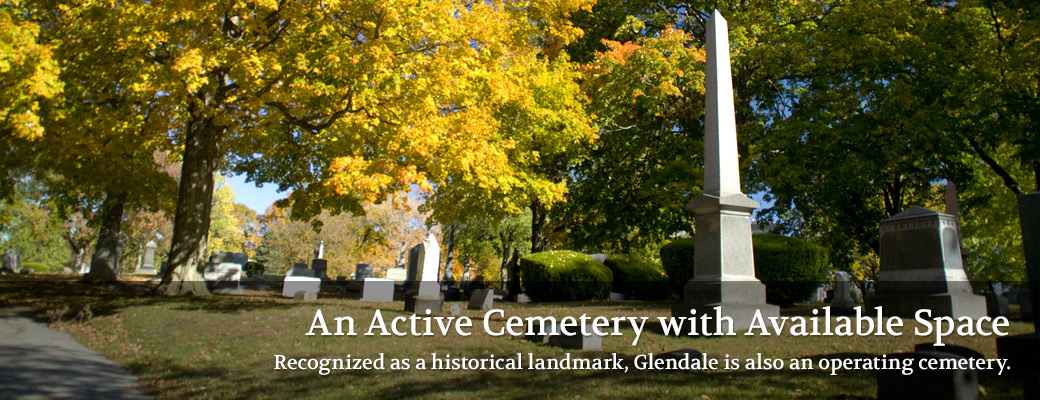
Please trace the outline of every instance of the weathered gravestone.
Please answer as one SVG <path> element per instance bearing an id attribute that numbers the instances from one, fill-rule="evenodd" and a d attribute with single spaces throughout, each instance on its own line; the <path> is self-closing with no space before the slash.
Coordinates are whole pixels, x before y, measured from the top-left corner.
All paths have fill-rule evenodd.
<path id="1" fill-rule="evenodd" d="M 439 314 L 443 312 L 443 300 L 438 279 L 440 256 L 440 249 L 435 236 L 431 234 L 418 247 L 414 276 L 416 280 L 412 282 L 405 300 L 405 311 L 424 313 L 428 310 L 432 313 Z M 414 266 L 410 265 L 409 278 L 413 276 L 411 272 Z"/>
<path id="2" fill-rule="evenodd" d="M 9 273 L 19 273 L 21 269 L 20 256 L 20 251 L 16 249 L 8 249 L 4 251 L 2 265 L 2 269 Z"/>
<path id="3" fill-rule="evenodd" d="M 741 192 L 739 170 L 727 22 L 716 9 L 707 23 L 706 54 L 706 90 L 704 181 L 704 192 L 685 207 L 695 215 L 695 249 L 693 278 L 684 286 L 684 302 L 671 308 L 673 317 L 691 318 L 695 310 L 698 316 L 709 315 L 710 319 L 703 327 L 712 329 L 723 324 L 716 324 L 713 309 L 717 309 L 719 315 L 732 319 L 732 330 L 736 332 L 748 329 L 757 314 L 766 319 L 779 316 L 779 307 L 765 303 L 765 286 L 756 278 L 752 246 L 750 213 L 760 205 Z"/>
<path id="4" fill-rule="evenodd" d="M 534 335 L 525 335 L 526 339 L 551 345 L 569 349 L 576 349 L 586 351 L 598 351 L 602 350 L 602 336 L 596 334 L 591 323 L 585 324 L 584 330 L 587 335 L 583 334 L 583 328 L 570 326 L 567 330 L 570 335 L 565 334 L 559 325 L 544 320 L 545 323 L 535 327 L 528 332 L 534 332 Z"/>
<path id="5" fill-rule="evenodd" d="M 603 253 L 597 253 L 593 254 L 588 255 L 597 261 L 602 264 L 605 263 L 605 262 L 608 257 L 608 255 Z"/>
<path id="6" fill-rule="evenodd" d="M 832 309 L 836 311 L 850 311 L 855 307 L 856 303 L 852 296 L 850 288 L 850 274 L 844 271 L 840 271 L 835 274 L 834 281 L 834 286 L 833 299 L 831 303 Z"/>
<path id="7" fill-rule="evenodd" d="M 203 275 L 209 289 L 215 293 L 236 294 L 242 294 L 240 284 L 242 272 L 248 260 L 248 255 L 244 253 L 225 252 L 213 251 Z"/>
<path id="8" fill-rule="evenodd" d="M 364 263 L 357 263 L 355 269 L 355 280 L 363 280 L 366 278 L 373 276 L 374 267 L 372 264 Z"/>
<path id="9" fill-rule="evenodd" d="M 317 292 L 302 290 L 304 291 L 298 291 L 292 296 L 294 300 L 299 301 L 312 301 L 317 300 Z"/>
<path id="10" fill-rule="evenodd" d="M 142 264 L 136 273 L 143 274 L 156 274 L 155 263 L 155 251 L 158 245 L 153 241 L 149 241 L 145 246 L 145 251 Z"/>
<path id="11" fill-rule="evenodd" d="M 895 399 L 925 399 L 974 400 L 978 398 L 979 393 L 977 373 L 973 370 L 953 369 L 923 369 L 919 367 L 922 363 L 939 362 L 930 360 L 952 359 L 953 362 L 965 358 L 949 352 L 917 351 L 910 353 L 889 354 L 886 358 L 892 360 L 898 360 L 901 366 L 905 360 L 910 359 L 912 363 L 912 373 L 908 375 L 904 374 L 902 369 L 879 369 L 876 374 L 878 390 L 877 395 L 878 400 Z"/>
<path id="12" fill-rule="evenodd" d="M 288 270 L 283 280 L 283 289 L 282 293 L 283 297 L 294 297 L 296 293 L 300 291 L 317 293 L 320 292 L 321 283 L 321 279 L 313 276 L 313 270 L 309 269 L 306 264 L 300 263 L 295 263 L 293 267 Z"/>
<path id="13" fill-rule="evenodd" d="M 494 295 L 494 289 L 482 289 L 480 290 L 475 290 L 470 298 L 467 308 L 471 310 L 478 310 L 485 311 L 493 309 Z"/>
<path id="14" fill-rule="evenodd" d="M 323 259 L 317 258 L 312 260 L 311 267 L 312 272 L 313 270 L 313 276 L 319 278 L 323 280 L 328 280 L 327 271 L 327 261 Z"/>
<path id="15" fill-rule="evenodd" d="M 314 277 L 314 271 L 309 268 L 306 264 L 302 263 L 294 263 L 293 267 L 286 272 L 286 276 L 309 277 Z"/>
<path id="16" fill-rule="evenodd" d="M 396 282 L 403 282 L 407 280 L 407 269 L 403 268 L 391 268 L 386 270 L 386 278 Z"/>
<path id="17" fill-rule="evenodd" d="M 949 215 L 920 207 L 913 207 L 880 223 L 880 267 L 876 294 L 868 299 L 867 310 L 881 305 L 886 314 L 913 317 L 920 309 L 931 309 L 931 317 L 947 316 L 955 318 L 966 317 L 977 319 L 987 316 L 985 298 L 973 293 L 961 262 L 960 247 L 954 219 Z"/>
<path id="18" fill-rule="evenodd" d="M 366 277 L 368 278 L 364 278 L 361 301 L 393 301 L 395 285 L 393 280 L 382 278 Z"/>

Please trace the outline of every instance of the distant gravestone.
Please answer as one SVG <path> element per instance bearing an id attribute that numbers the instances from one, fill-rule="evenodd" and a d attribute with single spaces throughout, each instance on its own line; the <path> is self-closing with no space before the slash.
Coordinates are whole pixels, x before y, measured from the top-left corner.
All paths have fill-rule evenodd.
<path id="1" fill-rule="evenodd" d="M 923 369 L 918 366 L 930 359 L 962 359 L 963 357 L 950 353 L 927 351 L 909 353 L 891 354 L 886 357 L 890 360 L 899 360 L 900 366 L 909 358 L 913 369 L 911 374 L 905 376 L 901 369 L 881 369 L 877 371 L 877 396 L 878 400 L 893 399 L 932 399 L 973 400 L 978 399 L 979 391 L 977 373 L 973 370 Z"/>
<path id="2" fill-rule="evenodd" d="M 153 241 L 149 241 L 145 246 L 145 251 L 141 268 L 138 269 L 137 273 L 142 274 L 156 274 L 155 263 L 155 251 L 158 245 Z"/>
<path id="3" fill-rule="evenodd" d="M 313 270 L 313 276 L 319 278 L 323 280 L 328 280 L 327 271 L 327 261 L 323 259 L 317 258 L 312 260 L 311 267 L 312 272 Z"/>
<path id="4" fill-rule="evenodd" d="M 368 277 L 364 279 L 362 291 L 362 301 L 381 301 L 379 302 L 393 301 L 395 288 L 394 281 L 389 279 Z"/>
<path id="5" fill-rule="evenodd" d="M 298 291 L 292 296 L 294 300 L 299 301 L 312 301 L 317 300 L 317 292 L 307 291 Z"/>
<path id="6" fill-rule="evenodd" d="M 1002 294 L 992 293 L 986 293 L 987 311 L 987 315 L 991 317 L 1008 316 L 1010 313 L 1010 304 L 1007 297 Z"/>
<path id="7" fill-rule="evenodd" d="M 317 293 L 320 292 L 321 284 L 321 278 L 302 276 L 293 276 L 287 275 L 283 280 L 283 289 L 282 293 L 283 297 L 294 297 L 296 293 L 301 291 Z"/>
<path id="8" fill-rule="evenodd" d="M 211 256 L 203 275 L 209 289 L 217 293 L 236 294 L 241 294 L 241 288 L 240 284 L 242 272 L 248 260 L 248 256 L 244 253 L 224 252 L 214 251 Z"/>
<path id="9" fill-rule="evenodd" d="M 407 269 L 403 268 L 391 268 L 386 270 L 386 278 L 396 282 L 402 282 L 406 281 L 407 277 Z"/>
<path id="10" fill-rule="evenodd" d="M 494 296 L 494 289 L 482 289 L 474 291 L 469 301 L 467 308 L 471 310 L 477 310 L 486 311 L 493 308 Z"/>
<path id="11" fill-rule="evenodd" d="M 314 271 L 308 268 L 307 264 L 301 263 L 294 263 L 293 267 L 287 271 L 286 276 L 307 277 L 314 277 Z"/>
<path id="12" fill-rule="evenodd" d="M 419 279 L 417 271 L 420 263 L 419 257 L 422 250 L 422 243 L 420 243 L 408 250 L 407 269 L 407 274 L 405 282 L 405 286 L 410 289 L 412 285 L 417 285 L 415 282 Z"/>
<path id="13" fill-rule="evenodd" d="M 566 349 L 574 349 L 588 351 L 599 351 L 603 349 L 603 337 L 596 335 L 596 331 L 592 327 L 592 323 L 585 324 L 590 335 L 582 335 L 579 327 L 570 328 L 572 336 L 563 335 L 563 331 L 556 331 L 555 334 L 549 335 L 545 342 L 552 346 L 562 347 Z"/>
<path id="14" fill-rule="evenodd" d="M 603 253 L 595 253 L 597 254 L 593 254 L 589 255 L 589 256 L 597 261 L 602 264 L 605 263 L 605 262 L 608 257 L 608 255 Z"/>
<path id="15" fill-rule="evenodd" d="M 834 277 L 834 289 L 833 298 L 831 304 L 832 309 L 838 311 L 850 311 L 855 307 L 856 303 L 852 296 L 850 285 L 850 274 L 844 271 L 838 271 Z"/>
<path id="16" fill-rule="evenodd" d="M 626 297 L 624 293 L 614 292 L 610 292 L 609 295 L 608 300 L 611 301 L 623 301 L 627 298 Z"/>
<path id="17" fill-rule="evenodd" d="M 424 313 L 429 310 L 433 313 L 439 314 L 443 312 L 443 301 L 438 280 L 440 257 L 440 248 L 434 235 L 430 234 L 418 248 L 414 276 L 417 281 L 413 281 L 405 300 L 405 311 Z M 411 270 L 408 277 L 412 277 Z"/>
<path id="18" fill-rule="evenodd" d="M 912 316 L 922 309 L 930 309 L 933 317 L 949 316 L 954 318 L 965 317 L 976 319 L 987 316 L 985 297 L 974 294 L 963 268 L 955 218 L 949 215 L 920 207 L 913 207 L 880 223 L 880 268 L 875 295 L 868 299 L 867 310 L 882 306 L 886 313 L 901 316 Z"/>
<path id="19" fill-rule="evenodd" d="M 8 249 L 4 251 L 2 264 L 1 268 L 10 273 L 19 273 L 21 269 L 20 256 L 20 251 L 16 249 Z"/>
<path id="20" fill-rule="evenodd" d="M 373 276 L 374 267 L 372 264 L 364 263 L 357 263 L 355 269 L 355 280 L 363 280 L 366 278 Z"/>

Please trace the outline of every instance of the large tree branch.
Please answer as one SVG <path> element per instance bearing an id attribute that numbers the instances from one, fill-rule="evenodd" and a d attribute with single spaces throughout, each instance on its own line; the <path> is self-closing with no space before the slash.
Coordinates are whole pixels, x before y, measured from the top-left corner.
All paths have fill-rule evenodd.
<path id="1" fill-rule="evenodd" d="M 1023 194 L 1020 187 L 1015 179 L 995 160 L 991 157 L 989 155 L 975 139 L 971 137 L 967 137 L 969 144 L 976 153 L 1003 181 L 1006 187 L 1008 187 L 1014 194 L 1018 195 Z"/>

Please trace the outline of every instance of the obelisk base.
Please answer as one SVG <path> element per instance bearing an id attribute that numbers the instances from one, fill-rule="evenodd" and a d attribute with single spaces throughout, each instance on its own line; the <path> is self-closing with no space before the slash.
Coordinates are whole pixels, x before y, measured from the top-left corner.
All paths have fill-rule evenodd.
<path id="1" fill-rule="evenodd" d="M 918 310 L 926 309 L 932 310 L 929 318 L 944 317 L 950 317 L 955 318 L 968 317 L 974 320 L 987 316 L 986 300 L 984 296 L 967 293 L 946 293 L 944 294 L 913 294 L 877 295 L 867 298 L 865 302 L 865 310 L 872 310 L 876 307 L 880 306 L 886 315 L 898 316 L 910 318 L 916 317 Z"/>
<path id="2" fill-rule="evenodd" d="M 718 327 L 715 321 L 718 317 L 727 317 L 732 320 L 732 332 L 740 334 L 750 328 L 753 320 L 758 316 L 763 319 L 779 316 L 779 307 L 765 302 L 765 285 L 756 280 L 728 281 L 699 281 L 695 279 L 687 283 L 684 289 L 686 302 L 672 306 L 672 317 L 677 318 L 695 318 L 698 324 L 697 335 L 702 336 L 725 334 L 730 331 L 728 322 Z M 682 335 L 689 335 L 690 327 L 687 321 L 681 325 Z M 721 327 L 722 332 L 716 331 Z M 702 321 L 704 315 L 708 316 Z"/>

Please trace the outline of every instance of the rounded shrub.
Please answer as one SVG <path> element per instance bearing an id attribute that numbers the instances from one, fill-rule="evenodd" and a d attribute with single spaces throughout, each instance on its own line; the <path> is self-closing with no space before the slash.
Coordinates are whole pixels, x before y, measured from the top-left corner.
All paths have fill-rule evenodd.
<path id="1" fill-rule="evenodd" d="M 781 306 L 789 306 L 806 299 L 827 279 L 829 262 L 827 250 L 823 247 L 801 239 L 772 234 L 753 235 L 755 269 L 757 278 L 766 285 L 767 302 Z"/>
<path id="2" fill-rule="evenodd" d="M 251 261 L 246 264 L 244 273 L 245 272 L 248 277 L 262 276 L 264 274 L 265 268 L 264 264 L 257 262 L 253 262 Z"/>
<path id="3" fill-rule="evenodd" d="M 685 284 L 693 277 L 694 267 L 694 255 L 695 253 L 694 238 L 688 238 L 675 240 L 663 246 L 659 252 L 663 267 L 673 292 L 682 295 Z"/>
<path id="4" fill-rule="evenodd" d="M 606 259 L 605 264 L 611 271 L 613 275 L 612 291 L 631 295 L 640 300 L 661 300 L 670 297 L 671 289 L 668 278 L 661 266 L 653 262 L 630 255 L 611 255 Z"/>
<path id="5" fill-rule="evenodd" d="M 578 301 L 608 298 L 613 277 L 610 269 L 589 256 L 573 251 L 549 251 L 531 254 L 520 259 L 518 264 L 521 282 L 525 289 L 525 293 L 535 301 Z"/>

